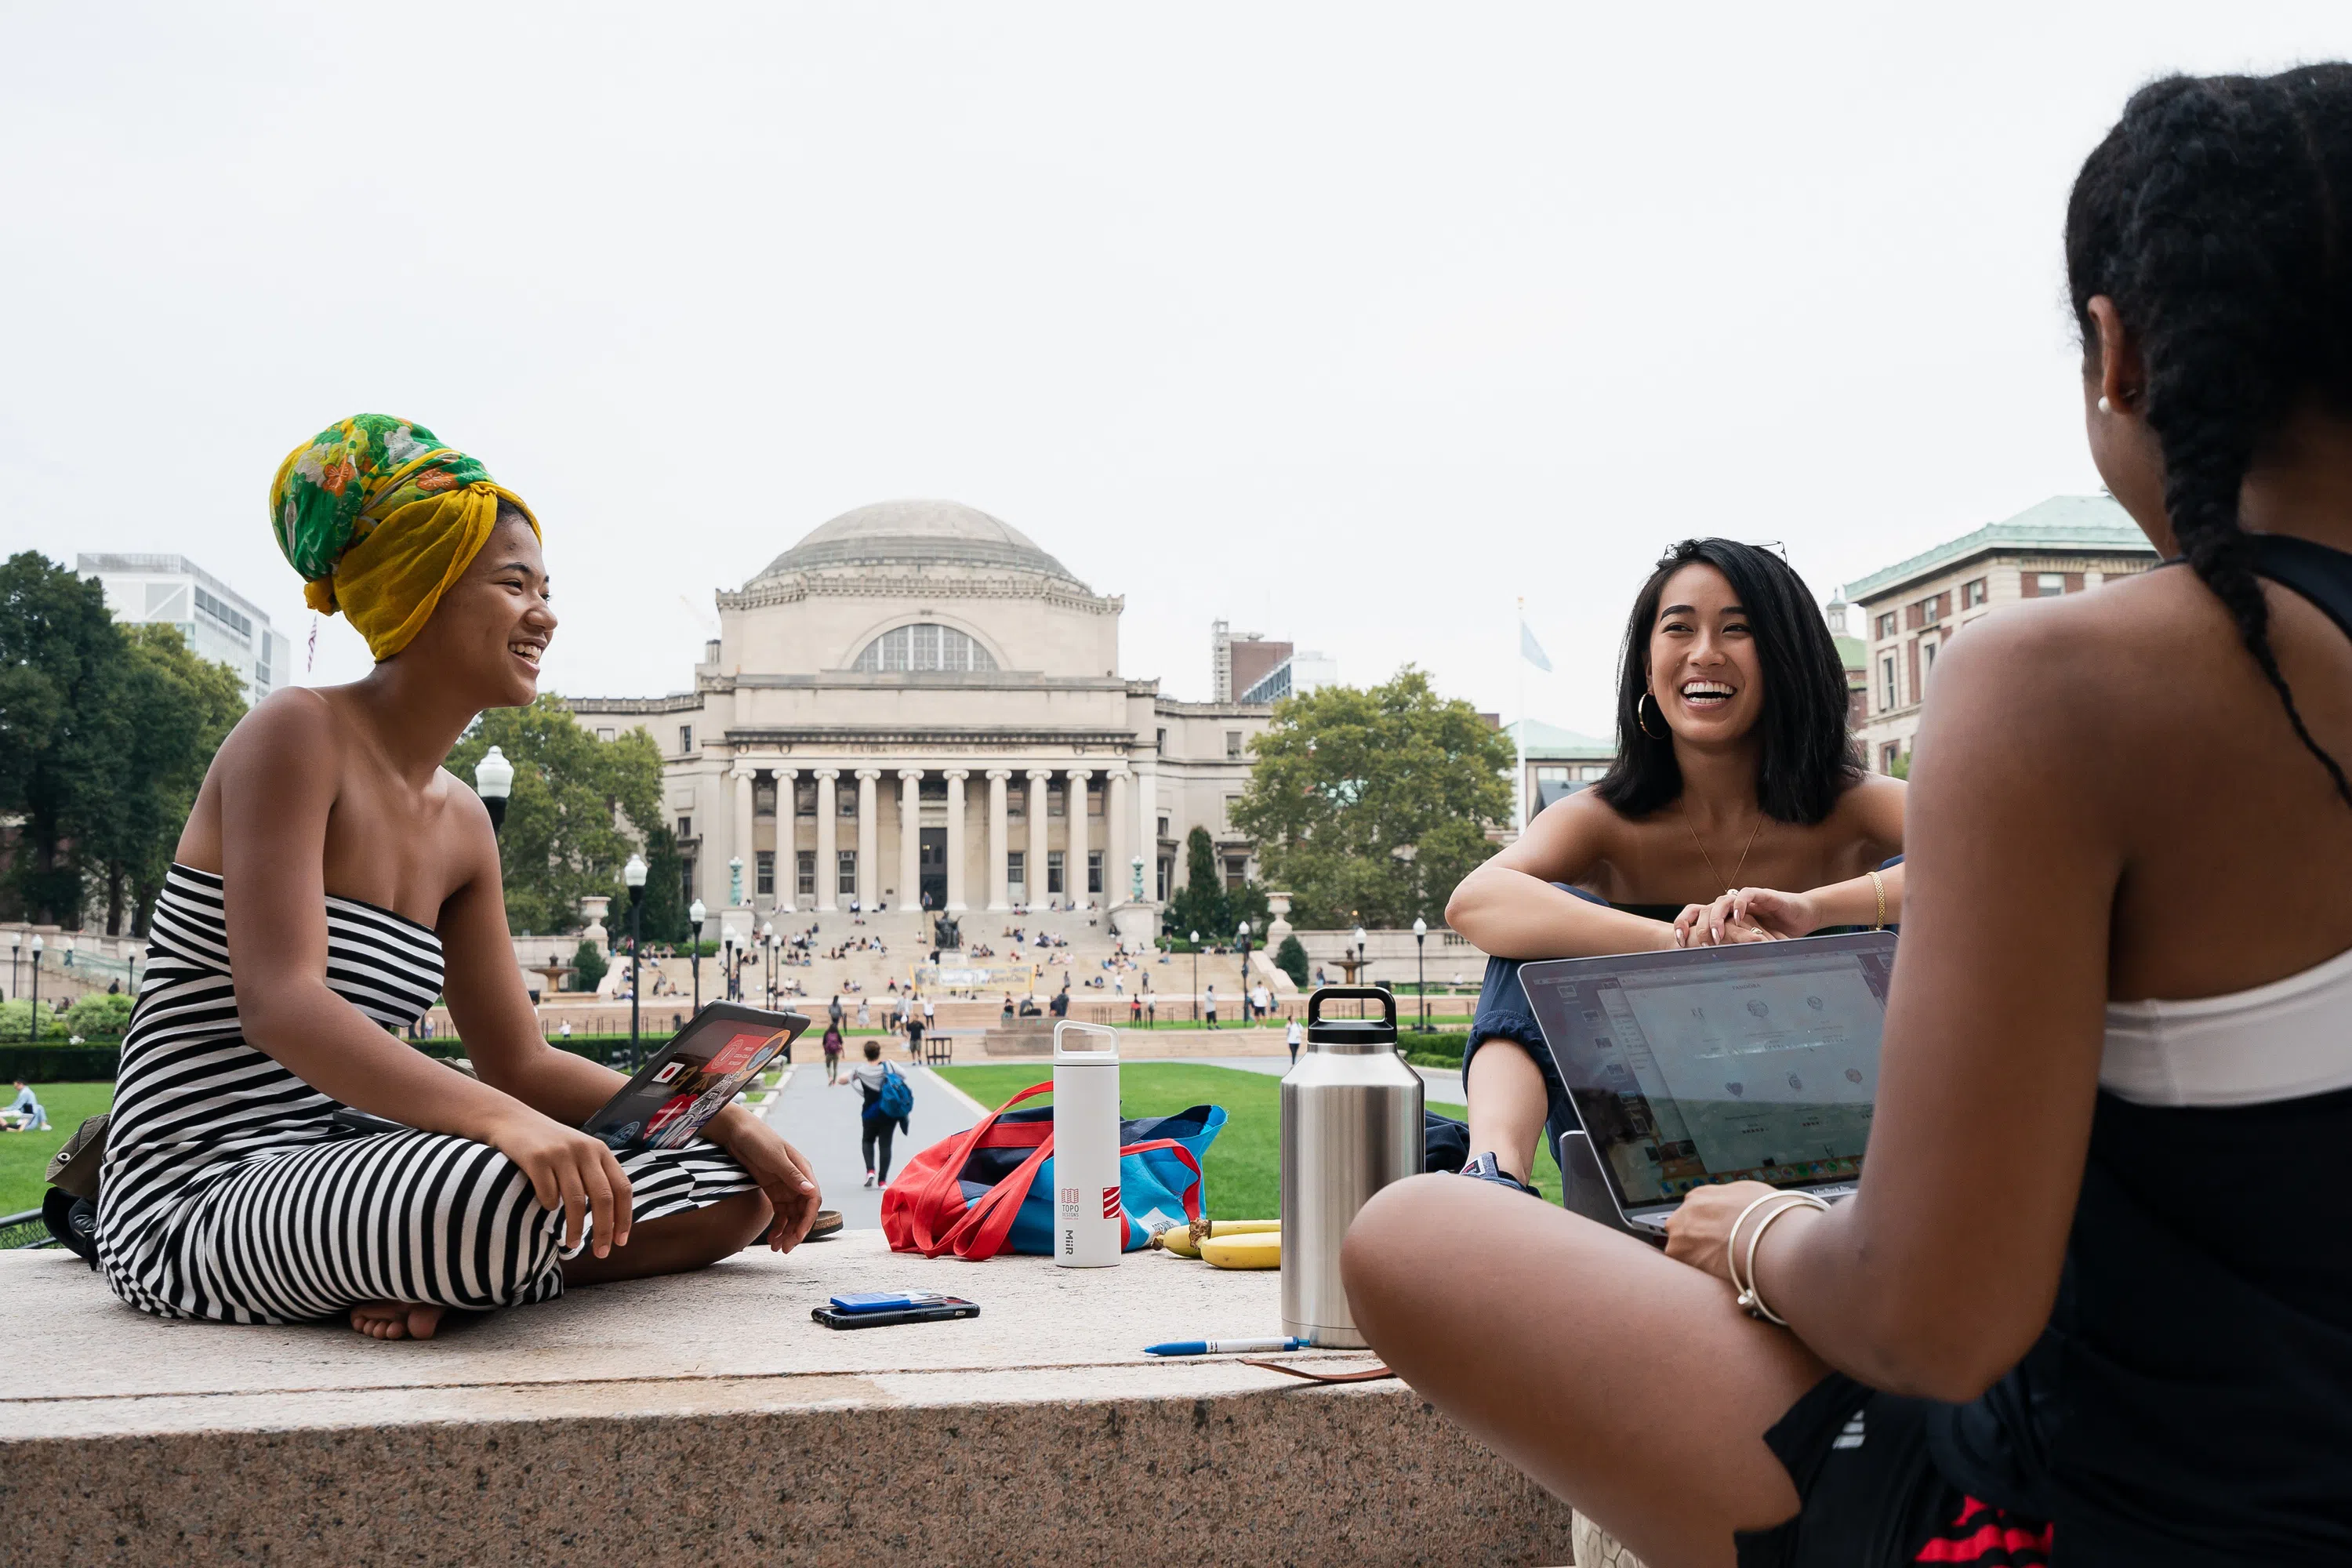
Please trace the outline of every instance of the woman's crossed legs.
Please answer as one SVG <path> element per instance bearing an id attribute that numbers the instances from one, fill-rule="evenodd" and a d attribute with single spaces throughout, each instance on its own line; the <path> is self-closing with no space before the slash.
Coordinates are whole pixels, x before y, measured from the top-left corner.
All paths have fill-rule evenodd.
<path id="1" fill-rule="evenodd" d="M 1630 1237 L 1488 1183 L 1434 1174 L 1385 1188 L 1362 1212 L 1346 1241 L 1342 1268 L 1356 1323 L 1393 1370 L 1456 1424 L 1613 1534 L 1652 1568 L 1733 1564 L 1733 1531 L 1770 1529 L 1798 1513 L 1799 1494 L 1763 1436 L 1829 1370 L 1788 1332 L 1750 1320 L 1735 1308 L 1732 1289 Z"/>

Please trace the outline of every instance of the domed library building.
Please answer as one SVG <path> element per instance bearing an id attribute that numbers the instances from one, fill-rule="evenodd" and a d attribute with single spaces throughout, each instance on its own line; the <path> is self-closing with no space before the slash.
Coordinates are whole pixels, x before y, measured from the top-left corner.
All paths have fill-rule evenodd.
<path id="1" fill-rule="evenodd" d="M 575 699 L 576 719 L 605 740 L 642 725 L 664 751 L 667 805 L 686 858 L 688 897 L 754 922 L 774 913 L 849 910 L 1089 910 L 1125 938 L 1154 935 L 1159 910 L 1183 878 L 1182 844 L 1194 825 L 1208 829 L 1228 882 L 1255 874 L 1251 845 L 1230 826 L 1230 803 L 1247 784 L 1249 742 L 1270 721 L 1269 703 L 1177 701 L 1119 670 L 1121 597 L 1098 594 L 1016 529 L 971 507 L 943 500 L 898 500 L 861 507 L 817 527 L 738 589 L 717 594 L 720 636 L 706 644 L 689 690 L 660 698 Z"/>

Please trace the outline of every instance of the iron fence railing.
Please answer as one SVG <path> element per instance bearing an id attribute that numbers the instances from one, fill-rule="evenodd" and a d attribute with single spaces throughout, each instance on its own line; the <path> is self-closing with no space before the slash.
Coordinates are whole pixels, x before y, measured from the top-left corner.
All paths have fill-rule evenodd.
<path id="1" fill-rule="evenodd" d="M 57 1243 L 49 1232 L 39 1209 L 0 1216 L 0 1250 L 34 1248 L 55 1247 Z"/>

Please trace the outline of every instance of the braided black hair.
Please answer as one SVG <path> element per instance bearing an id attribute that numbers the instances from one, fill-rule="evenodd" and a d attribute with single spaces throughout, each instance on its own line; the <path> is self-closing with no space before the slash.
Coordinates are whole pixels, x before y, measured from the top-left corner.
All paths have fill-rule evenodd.
<path id="1" fill-rule="evenodd" d="M 1662 556 L 1633 603 L 1621 655 L 1617 760 L 1592 789 L 1597 796 L 1628 817 L 1641 818 L 1679 799 L 1684 785 L 1670 733 L 1660 734 L 1642 722 L 1642 700 L 1648 690 L 1650 639 L 1667 580 L 1687 564 L 1704 563 L 1723 574 L 1746 614 L 1758 655 L 1764 701 L 1756 725 L 1760 738 L 1757 795 L 1761 810 L 1778 821 L 1810 826 L 1822 821 L 1863 773 L 1849 731 L 1849 690 L 1843 663 L 1809 588 L 1783 558 L 1759 547 L 1721 538 L 1683 540 Z M 1663 730 L 1662 714 L 1652 709 L 1653 724 Z"/>
<path id="2" fill-rule="evenodd" d="M 2340 797 L 2352 805 L 2345 768 L 2310 734 L 2270 644 L 2268 608 L 2253 568 L 2254 544 L 2239 520 L 2240 492 L 2258 449 L 2303 403 L 2352 410 L 2352 319 L 2346 267 L 2352 238 L 2352 66 L 2334 62 L 2263 77 L 2164 78 L 2140 89 L 2082 169 L 2068 202 L 2066 255 L 2072 304 L 2089 354 L 2099 342 L 2088 302 L 2104 294 L 2140 346 L 2147 368 L 2144 415 L 2163 451 L 2165 510 L 2183 560 L 2224 605 L 2303 745 L 2324 764 Z"/>

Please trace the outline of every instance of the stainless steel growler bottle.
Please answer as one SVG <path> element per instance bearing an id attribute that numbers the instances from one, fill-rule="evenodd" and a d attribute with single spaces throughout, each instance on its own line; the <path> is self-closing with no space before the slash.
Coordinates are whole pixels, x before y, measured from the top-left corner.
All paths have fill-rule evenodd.
<path id="1" fill-rule="evenodd" d="M 1380 1188 L 1423 1170 L 1423 1084 L 1396 1050 L 1396 1004 L 1393 994 L 1377 987 L 1325 987 L 1309 998 L 1304 1050 L 1280 1086 L 1282 1262 L 1281 1283 L 1284 1332 L 1320 1346 L 1361 1348 L 1366 1342 L 1353 1325 L 1339 1272 L 1340 1246 L 1355 1215 Z M 1381 1018 L 1325 1016 L 1328 1004 L 1340 998 L 1379 1002 Z"/>

